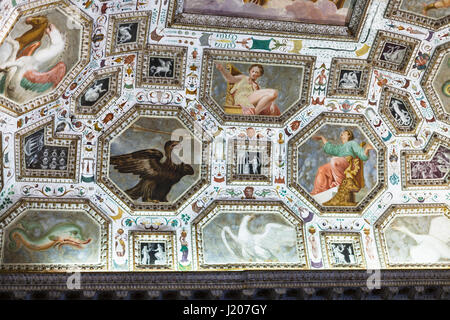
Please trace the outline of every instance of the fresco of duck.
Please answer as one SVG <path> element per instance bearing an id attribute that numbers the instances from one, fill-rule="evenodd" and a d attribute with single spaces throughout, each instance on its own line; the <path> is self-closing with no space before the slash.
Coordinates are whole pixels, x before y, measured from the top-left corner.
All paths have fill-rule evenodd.
<path id="1" fill-rule="evenodd" d="M 56 87 L 63 78 L 66 72 L 66 65 L 61 61 L 56 63 L 56 61 L 64 51 L 65 45 L 65 39 L 55 25 L 50 23 L 45 29 L 44 33 L 49 37 L 49 42 L 43 47 L 40 40 L 40 32 L 36 32 L 34 36 L 27 32 L 14 40 L 9 37 L 5 39 L 5 43 L 9 44 L 10 48 L 9 57 L 2 63 L 0 63 L 0 92 L 8 98 L 18 103 L 23 103 Z M 40 19 L 44 26 L 46 19 Z"/>

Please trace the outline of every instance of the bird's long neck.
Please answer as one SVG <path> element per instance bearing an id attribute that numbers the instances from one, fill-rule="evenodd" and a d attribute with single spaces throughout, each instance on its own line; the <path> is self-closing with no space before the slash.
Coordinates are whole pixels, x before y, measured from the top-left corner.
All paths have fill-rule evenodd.
<path id="1" fill-rule="evenodd" d="M 420 235 L 418 235 L 410 231 L 409 229 L 405 228 L 401 228 L 400 231 L 414 239 L 417 243 L 420 243 L 421 242 L 421 238 Z"/>
<path id="2" fill-rule="evenodd" d="M 164 162 L 165 165 L 173 169 L 174 165 L 172 161 L 171 154 L 172 156 L 172 149 L 174 149 L 169 147 L 165 149 L 165 153 L 166 159 Z"/>
<path id="3" fill-rule="evenodd" d="M 249 233 L 248 228 L 249 219 L 245 218 L 243 218 L 245 219 L 241 222 L 238 233 L 238 237 L 240 237 L 245 234 L 247 234 Z"/>

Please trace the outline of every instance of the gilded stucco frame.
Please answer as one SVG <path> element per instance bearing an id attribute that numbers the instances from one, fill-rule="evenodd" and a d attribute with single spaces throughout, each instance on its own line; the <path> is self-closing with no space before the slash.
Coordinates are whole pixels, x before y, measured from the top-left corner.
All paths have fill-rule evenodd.
<path id="1" fill-rule="evenodd" d="M 50 272 L 67 272 L 82 271 L 86 272 L 93 271 L 108 270 L 108 266 L 111 264 L 110 260 L 111 258 L 109 246 L 111 230 L 111 226 L 110 219 L 98 209 L 88 199 L 74 199 L 66 198 L 62 199 L 30 198 L 22 198 L 4 214 L 0 220 L 0 248 L 3 247 L 5 227 L 12 223 L 16 219 L 28 211 L 37 210 L 43 210 L 56 211 L 60 210 L 81 212 L 82 211 L 98 222 L 100 226 L 100 236 L 99 263 L 95 264 L 46 264 L 42 263 L 36 264 L 7 264 L 3 263 L 3 251 L 1 255 L 0 271 L 29 272 L 27 271 Z"/>
<path id="2" fill-rule="evenodd" d="M 122 13 L 111 15 L 108 23 L 108 29 L 106 43 L 106 49 L 105 55 L 108 56 L 135 51 L 138 51 L 144 49 L 147 42 L 147 36 L 150 23 L 149 16 L 147 12 L 126 12 Z M 120 44 L 116 44 L 116 38 L 119 24 L 128 23 L 134 23 L 134 22 L 138 23 L 138 28 L 136 36 L 136 41 L 128 43 Z"/>
<path id="3" fill-rule="evenodd" d="M 173 213 L 191 199 L 193 195 L 204 189 L 208 183 L 210 176 L 211 139 L 205 131 L 196 124 L 185 110 L 179 106 L 169 105 L 152 105 L 136 104 L 115 123 L 105 131 L 98 139 L 98 146 L 96 171 L 97 181 L 100 186 L 112 197 L 127 206 L 132 212 L 132 214 L 139 214 L 139 211 L 155 211 L 164 212 L 164 214 Z M 118 136 L 141 117 L 149 117 L 176 118 L 188 129 L 194 138 L 201 142 L 202 154 L 202 161 L 200 167 L 199 180 L 173 203 L 158 203 L 136 204 L 109 178 L 109 157 L 110 144 L 114 137 Z"/>
<path id="4" fill-rule="evenodd" d="M 305 269 L 309 268 L 309 264 L 307 254 L 307 246 L 305 241 L 304 222 L 289 209 L 286 205 L 281 202 L 275 201 L 261 201 L 249 200 L 243 201 L 221 200 L 215 200 L 192 221 L 192 225 L 191 239 L 193 246 L 194 254 L 192 263 L 197 266 L 199 271 L 212 270 L 222 271 L 230 270 L 235 271 L 257 269 L 266 269 L 270 270 L 285 269 Z M 227 211 L 252 213 L 257 212 L 271 212 L 276 214 L 280 214 L 292 225 L 296 228 L 297 241 L 296 248 L 300 263 L 264 263 L 260 262 L 256 263 L 238 263 L 216 264 L 206 264 L 203 259 L 203 237 L 202 228 L 205 224 L 216 216 Z"/>
<path id="5" fill-rule="evenodd" d="M 102 69 L 91 74 L 74 92 L 71 98 L 71 112 L 77 115 L 78 118 L 83 119 L 94 119 L 102 111 L 112 104 L 113 101 L 119 97 L 122 86 L 122 67 L 107 67 L 109 68 Z M 102 97 L 91 106 L 81 106 L 80 100 L 83 94 L 85 94 L 88 88 L 97 80 L 103 79 L 105 78 L 109 78 L 109 89 Z"/>
<path id="6" fill-rule="evenodd" d="M 379 30 L 376 36 L 367 60 L 374 68 L 379 69 L 395 72 L 404 75 L 410 69 L 413 62 L 411 58 L 417 55 L 418 48 L 420 44 L 420 41 L 413 38 L 385 31 Z M 395 44 L 402 46 L 406 48 L 406 52 L 401 62 L 397 64 L 397 63 L 390 62 L 381 60 L 380 57 L 383 51 L 384 47 L 386 43 Z"/>
<path id="7" fill-rule="evenodd" d="M 227 32 L 240 33 L 249 33 L 262 36 L 275 36 L 313 38 L 334 39 L 338 39 L 344 41 L 354 41 L 358 39 L 360 35 L 368 9 L 371 3 L 371 0 L 357 0 L 353 9 L 348 25 L 344 26 L 321 24 L 313 24 L 275 20 L 270 20 L 254 18 L 233 17 L 201 14 L 195 14 L 183 12 L 183 0 L 170 0 L 166 23 L 166 27 L 178 29 L 186 28 L 190 30 Z"/>
<path id="8" fill-rule="evenodd" d="M 320 239 L 322 250 L 324 265 L 325 268 L 332 269 L 365 269 L 366 265 L 363 247 L 362 249 L 361 235 L 360 233 L 352 232 L 340 233 L 342 232 L 320 232 Z M 347 264 L 337 263 L 333 260 L 333 256 L 332 251 L 330 247 L 331 243 L 351 243 L 357 260 L 355 264 Z"/>
<path id="9" fill-rule="evenodd" d="M 289 141 L 288 146 L 287 183 L 289 187 L 295 194 L 313 204 L 322 215 L 329 214 L 360 214 L 386 187 L 387 168 L 383 164 L 387 162 L 387 151 L 385 145 L 375 132 L 364 116 L 356 114 L 344 114 L 340 113 L 324 112 L 296 134 Z M 353 207 L 349 206 L 327 206 L 319 205 L 313 198 L 298 182 L 296 175 L 299 171 L 298 170 L 297 151 L 301 144 L 311 137 L 325 124 L 338 125 L 342 123 L 358 127 L 366 136 L 377 152 L 377 183 L 358 205 Z"/>
<path id="10" fill-rule="evenodd" d="M 225 123 L 234 122 L 250 122 L 274 125 L 280 125 L 284 123 L 296 113 L 308 105 L 309 101 L 312 81 L 313 77 L 316 58 L 312 56 L 276 54 L 272 53 L 231 51 L 227 50 L 205 49 L 203 53 L 202 70 L 202 76 L 200 82 L 200 91 L 199 98 L 200 102 L 206 106 L 208 110 L 215 114 L 221 122 Z M 214 65 L 214 61 L 221 61 L 229 63 L 249 63 L 272 64 L 279 64 L 284 66 L 303 67 L 303 73 L 301 87 L 301 96 L 279 116 L 250 115 L 232 114 L 225 113 L 223 106 L 220 106 L 210 95 L 212 84 Z"/>
<path id="11" fill-rule="evenodd" d="M 347 98 L 345 97 L 363 99 L 367 98 L 368 90 L 372 68 L 371 64 L 366 60 L 360 59 L 332 58 L 327 89 L 327 97 L 340 98 Z M 361 76 L 358 88 L 339 88 L 340 74 L 342 70 L 355 71 L 361 71 Z"/>
<path id="12" fill-rule="evenodd" d="M 418 129 L 423 121 L 415 103 L 408 92 L 397 88 L 388 86 L 384 86 L 379 100 L 379 113 L 381 117 L 385 122 L 389 128 L 389 129 L 393 131 L 395 135 L 400 136 L 411 136 L 417 134 Z M 414 118 L 414 125 L 412 129 L 404 128 L 400 127 L 396 122 L 389 110 L 390 98 L 395 98 L 401 100 L 405 106 L 408 110 L 410 115 Z"/>
<path id="13" fill-rule="evenodd" d="M 186 73 L 185 74 L 187 59 L 187 47 L 162 45 L 146 45 L 144 50 L 138 51 L 138 57 L 136 77 L 138 87 L 149 88 L 156 88 L 178 90 L 184 90 Z M 165 79 L 162 77 L 154 77 L 149 75 L 149 66 L 151 57 L 155 57 L 170 58 L 174 60 L 173 73 L 173 79 Z"/>
<path id="14" fill-rule="evenodd" d="M 399 21 L 412 24 L 431 29 L 436 31 L 450 23 L 450 16 L 443 17 L 437 19 L 424 16 L 420 14 L 407 11 L 400 9 L 402 2 L 408 0 L 390 0 L 386 9 L 384 16 L 385 18 Z"/>
<path id="15" fill-rule="evenodd" d="M 129 251 L 129 261 L 132 261 L 132 271 L 175 271 L 176 267 L 175 263 L 177 254 L 177 247 L 176 236 L 175 232 L 143 232 L 131 231 L 129 237 L 129 242 L 132 247 Z M 141 242 L 164 242 L 165 244 L 167 264 L 161 265 L 144 265 L 140 263 L 140 250 L 139 246 Z"/>
<path id="16" fill-rule="evenodd" d="M 445 216 L 450 219 L 450 211 L 448 205 L 436 203 L 437 204 L 394 204 L 389 207 L 377 221 L 374 226 L 376 246 L 380 260 L 381 265 L 383 269 L 429 269 L 443 268 L 448 270 L 450 267 L 450 263 L 425 263 L 421 264 L 415 263 L 392 263 L 389 259 L 385 236 L 384 232 L 385 232 L 387 226 L 399 216 Z"/>
<path id="17" fill-rule="evenodd" d="M 401 174 L 402 188 L 406 190 L 422 190 L 426 189 L 430 190 L 443 189 L 448 189 L 450 186 L 450 170 L 442 179 L 411 179 L 411 161 L 424 161 L 431 160 L 438 148 L 438 147 L 442 145 L 450 149 L 450 137 L 447 137 L 434 132 L 425 147 L 420 150 L 413 149 L 409 150 L 403 150 L 401 153 Z"/>
<path id="18" fill-rule="evenodd" d="M 81 156 L 81 136 L 72 134 L 63 134 L 55 132 L 55 120 L 53 116 L 49 116 L 26 127 L 16 132 L 15 137 L 15 166 L 17 181 L 42 182 L 47 182 L 78 183 L 80 172 L 79 164 Z M 25 138 L 44 128 L 44 145 L 51 146 L 68 148 L 67 161 L 67 170 L 36 169 L 27 169 L 25 163 L 24 148 Z"/>
<path id="19" fill-rule="evenodd" d="M 430 60 L 423 76 L 420 83 L 426 96 L 436 115 L 438 119 L 450 125 L 450 113 L 445 110 L 443 104 L 441 100 L 436 93 L 434 86 L 433 88 L 434 77 L 442 64 L 446 62 L 442 60 L 450 51 L 450 42 L 447 42 L 437 47 Z"/>
<path id="20" fill-rule="evenodd" d="M 3 139 L 2 132 L 0 132 L 0 191 L 2 191 L 4 182 L 3 173 Z"/>
<path id="21" fill-rule="evenodd" d="M 272 177 L 273 173 L 272 166 L 272 141 L 263 139 L 253 140 L 237 138 L 233 138 L 228 141 L 227 170 L 227 184 L 247 185 L 249 184 L 255 185 L 259 185 L 263 184 L 267 185 L 272 183 Z M 241 149 L 249 150 L 252 144 L 257 151 L 265 154 L 264 158 L 266 162 L 263 166 L 261 174 L 239 174 L 237 171 L 237 163 L 238 147 L 244 147 Z"/>
<path id="22" fill-rule="evenodd" d="M 37 108 L 44 104 L 48 104 L 61 96 L 64 91 L 76 76 L 82 71 L 89 61 L 89 53 L 91 50 L 91 46 L 92 22 L 91 18 L 75 6 L 64 0 L 40 0 L 42 1 L 32 2 L 22 5 L 13 12 L 0 32 L 0 46 L 21 16 L 28 14 L 36 14 L 42 11 L 47 11 L 52 9 L 61 11 L 63 15 L 80 18 L 80 21 L 77 21 L 82 27 L 80 42 L 80 56 L 78 61 L 64 77 L 55 89 L 44 95 L 36 97 L 32 100 L 25 103 L 19 104 L 0 95 L 0 107 L 8 113 L 14 116 L 21 115 Z"/>

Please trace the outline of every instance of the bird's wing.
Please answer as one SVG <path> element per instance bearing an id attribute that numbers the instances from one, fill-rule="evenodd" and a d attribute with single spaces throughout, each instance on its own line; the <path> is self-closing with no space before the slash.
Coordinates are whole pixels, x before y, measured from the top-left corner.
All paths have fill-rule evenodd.
<path id="1" fill-rule="evenodd" d="M 30 56 L 41 46 L 41 42 L 39 41 L 36 42 L 31 44 L 22 49 L 22 52 L 19 52 L 16 57 L 16 59 L 18 59 L 23 56 Z"/>
<path id="2" fill-rule="evenodd" d="M 122 173 L 132 173 L 139 176 L 143 178 L 155 177 L 159 175 L 161 166 L 160 160 L 163 158 L 163 154 L 159 150 L 153 149 L 146 149 L 127 154 L 114 156 L 110 156 L 110 164 L 115 166 L 118 171 Z"/>
<path id="3" fill-rule="evenodd" d="M 43 92 L 51 87 L 55 88 L 63 78 L 66 72 L 66 67 L 63 62 L 59 62 L 50 70 L 46 72 L 38 72 L 35 70 L 29 70 L 24 73 L 24 77 L 21 82 L 21 86 L 25 89 L 39 92 Z"/>
<path id="4" fill-rule="evenodd" d="M 255 235 L 255 244 L 266 249 L 272 250 L 276 250 L 280 248 L 280 246 L 295 246 L 296 240 L 296 233 L 295 228 L 288 226 L 276 223 L 268 223 L 265 227 L 264 232 L 261 234 Z"/>
<path id="5" fill-rule="evenodd" d="M 446 243 L 450 241 L 450 219 L 446 217 L 442 216 L 441 217 L 437 217 L 432 219 L 430 223 L 429 234 L 430 235 Z"/>

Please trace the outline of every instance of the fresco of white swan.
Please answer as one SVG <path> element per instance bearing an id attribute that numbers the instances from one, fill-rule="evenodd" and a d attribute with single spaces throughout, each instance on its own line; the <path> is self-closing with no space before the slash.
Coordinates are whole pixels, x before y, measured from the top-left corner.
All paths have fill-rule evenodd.
<path id="1" fill-rule="evenodd" d="M 296 244 L 296 232 L 295 228 L 277 223 L 267 223 L 264 227 L 264 231 L 261 233 L 254 233 L 249 230 L 249 223 L 255 219 L 256 215 L 245 215 L 240 224 L 237 236 L 233 234 L 229 226 L 225 226 L 221 231 L 222 240 L 228 251 L 235 257 L 246 262 L 281 262 L 283 255 L 283 247 L 294 247 Z M 240 252 L 237 254 L 230 246 L 227 239 L 227 235 L 231 237 L 237 246 L 240 247 Z"/>
<path id="2" fill-rule="evenodd" d="M 35 97 L 56 87 L 63 78 L 66 72 L 66 65 L 62 62 L 57 62 L 64 50 L 65 46 L 65 40 L 62 34 L 53 24 L 49 24 L 44 33 L 49 37 L 49 41 L 45 47 L 40 47 L 29 52 L 29 55 L 21 56 L 16 59 L 17 53 L 20 48 L 19 42 L 8 37 L 5 41 L 10 47 L 9 57 L 2 63 L 0 63 L 0 93 L 2 93 L 8 98 L 18 103 L 22 103 Z"/>
<path id="3" fill-rule="evenodd" d="M 394 225 L 390 228 L 401 232 L 414 240 L 418 244 L 414 246 L 410 246 L 409 253 L 411 259 L 413 263 L 435 263 L 444 260 L 450 260 L 450 248 L 448 244 L 450 241 L 450 219 L 443 217 L 436 217 L 431 220 L 428 234 L 418 234 L 411 231 L 404 225 Z"/>

